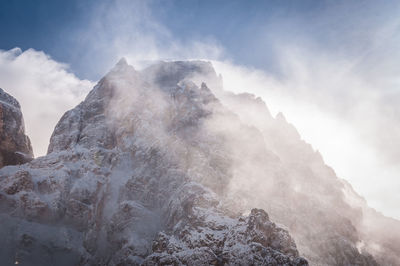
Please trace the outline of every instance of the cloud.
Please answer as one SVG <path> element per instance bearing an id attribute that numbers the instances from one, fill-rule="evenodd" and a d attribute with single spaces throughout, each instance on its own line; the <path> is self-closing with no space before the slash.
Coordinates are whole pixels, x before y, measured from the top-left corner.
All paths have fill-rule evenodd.
<path id="1" fill-rule="evenodd" d="M 35 156 L 40 156 L 46 154 L 49 141 L 52 133 L 56 124 L 63 114 L 65 112 L 79 103 L 93 86 L 93 82 L 86 80 L 81 80 L 74 75 L 68 72 L 67 65 L 52 60 L 49 56 L 42 52 L 29 49 L 23 52 L 18 47 L 7 51 L 0 50 L 0 87 L 13 96 L 20 102 L 25 121 L 26 133 L 30 138 L 32 142 Z"/>
<path id="2" fill-rule="evenodd" d="M 101 1 L 87 14 L 89 22 L 77 31 L 68 32 L 76 42 L 76 47 L 69 47 L 74 50 L 73 56 L 77 56 L 85 69 L 93 72 L 96 77 L 101 78 L 122 57 L 126 57 L 130 63 L 138 67 L 143 67 L 150 61 L 156 60 L 202 58 L 219 58 L 224 53 L 222 48 L 213 38 L 193 39 L 186 41 L 175 39 L 168 30 L 155 19 L 149 6 L 151 2 L 119 0 L 117 1 Z M 52 131 L 64 112 L 72 108 L 80 102 L 94 85 L 92 81 L 82 80 L 71 73 L 68 65 L 56 61 L 43 52 L 30 49 L 22 52 L 18 47 L 8 51 L 0 50 L 0 87 L 18 99 L 21 104 L 26 126 L 26 132 L 32 140 L 35 156 L 45 155 Z"/>
<path id="3" fill-rule="evenodd" d="M 227 60 L 213 62 L 218 72 L 223 73 L 225 88 L 238 92 L 248 91 L 262 97 L 274 114 L 282 110 L 289 122 L 294 124 L 304 139 L 320 151 L 328 165 L 332 166 L 340 177 L 347 180 L 367 199 L 371 206 L 389 216 L 400 218 L 399 204 L 400 197 L 396 191 L 400 189 L 398 160 L 400 156 L 400 88 L 399 70 L 400 54 L 398 49 L 400 42 L 400 20 L 397 14 L 400 9 L 400 5 L 394 2 L 378 5 L 372 1 L 366 1 L 362 3 L 334 2 L 322 2 L 318 11 L 304 14 L 297 14 L 289 19 L 285 16 L 271 19 L 263 31 L 255 32 L 249 46 L 253 48 L 251 53 L 259 55 L 262 59 L 264 53 L 273 53 L 273 68 L 273 72 L 240 66 Z M 270 51 L 266 51 L 264 47 L 270 47 Z"/>
<path id="4" fill-rule="evenodd" d="M 83 68 L 92 70 L 98 78 L 111 68 L 122 55 L 137 68 L 143 67 L 150 60 L 208 59 L 213 61 L 218 73 L 222 74 L 226 89 L 236 92 L 251 92 L 263 98 L 274 115 L 282 110 L 289 122 L 294 124 L 304 139 L 320 151 L 328 165 L 333 166 L 339 177 L 347 179 L 374 207 L 390 216 L 400 217 L 398 205 L 400 184 L 398 180 L 400 151 L 400 107 L 399 50 L 400 41 L 399 30 L 400 20 L 396 14 L 399 5 L 386 4 L 377 6 L 374 1 L 367 1 L 362 5 L 345 1 L 337 3 L 322 2 L 314 12 L 291 13 L 290 20 L 285 12 L 283 16 L 270 16 L 268 22 L 258 27 L 255 23 L 244 33 L 242 28 L 240 32 L 249 38 L 237 41 L 243 45 L 244 57 L 254 58 L 253 54 L 262 61 L 273 53 L 272 72 L 241 65 L 229 53 L 229 49 L 212 36 L 215 29 L 210 29 L 210 36 L 202 36 L 193 39 L 175 35 L 154 16 L 152 2 L 148 1 L 99 1 L 87 15 L 89 22 L 79 29 L 69 33 L 76 42 L 74 53 L 82 63 Z M 31 137 L 37 154 L 43 154 L 54 126 L 64 111 L 78 103 L 93 84 L 89 81 L 82 81 L 68 72 L 68 67 L 52 60 L 44 53 L 28 50 L 23 53 L 15 51 L 1 52 L 0 73 L 0 85 L 21 101 L 28 133 Z M 223 21 L 215 27 L 224 27 Z"/>
<path id="5" fill-rule="evenodd" d="M 304 47 L 282 46 L 278 54 L 284 76 L 279 78 L 261 70 L 236 65 L 228 61 L 213 61 L 217 71 L 223 75 L 225 89 L 237 92 L 250 92 L 262 97 L 267 104 L 273 115 L 283 111 L 288 121 L 295 125 L 303 139 L 312 144 L 314 148 L 320 151 L 328 165 L 332 166 L 339 177 L 348 180 L 360 194 L 367 198 L 370 205 L 387 215 L 400 218 L 398 206 L 400 199 L 397 192 L 400 187 L 398 176 L 400 169 L 395 162 L 399 159 L 400 135 L 400 109 L 398 105 L 400 95 L 382 84 L 389 79 L 386 71 L 381 68 L 379 85 L 373 83 L 368 72 L 355 66 L 356 59 L 349 57 L 338 57 L 320 50 L 309 51 Z"/>
<path id="6" fill-rule="evenodd" d="M 86 68 L 92 69 L 97 76 L 101 76 L 107 71 L 122 57 L 127 58 L 129 62 L 137 67 L 141 67 L 149 61 L 154 60 L 179 60 L 197 58 L 220 59 L 224 53 L 224 49 L 213 37 L 207 36 L 202 36 L 198 39 L 192 38 L 188 40 L 172 34 L 169 29 L 159 22 L 153 13 L 152 6 L 155 1 L 115 0 L 106 0 L 99 2 L 88 15 L 88 24 L 76 31 L 70 33 L 77 42 L 79 56 L 79 60 L 85 62 Z"/>

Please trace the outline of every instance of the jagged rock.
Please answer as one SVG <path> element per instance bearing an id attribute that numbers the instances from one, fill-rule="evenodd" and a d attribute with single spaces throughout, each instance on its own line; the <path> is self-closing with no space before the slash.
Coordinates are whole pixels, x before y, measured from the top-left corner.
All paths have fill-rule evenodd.
<path id="1" fill-rule="evenodd" d="M 196 208 L 194 215 L 187 220 L 181 221 L 183 224 L 178 227 L 172 228 L 170 234 L 160 233 L 153 243 L 152 254 L 146 258 L 144 265 L 162 264 L 163 261 L 169 260 L 180 265 L 309 265 L 305 259 L 298 257 L 298 252 L 294 243 L 288 232 L 278 227 L 273 223 L 269 221 L 268 215 L 263 210 L 257 209 L 253 209 L 248 217 L 239 217 L 234 219 L 218 215 L 204 208 Z"/>
<path id="2" fill-rule="evenodd" d="M 85 100 L 61 118 L 52 135 L 47 155 L 20 166 L 9 166 L 0 170 L 0 245 L 0 259 L 9 264 L 17 260 L 23 264 L 50 264 L 83 265 L 308 265 L 307 259 L 314 265 L 374 265 L 378 263 L 396 265 L 399 237 L 379 236 L 379 230 L 364 223 L 363 218 L 384 220 L 393 228 L 400 228 L 398 221 L 390 222 L 370 211 L 365 202 L 350 203 L 346 197 L 357 198 L 349 185 L 337 178 L 333 170 L 325 165 L 321 156 L 302 140 L 294 127 L 281 115 L 273 119 L 262 100 L 249 94 L 237 95 L 223 91 L 222 84 L 210 63 L 198 61 L 180 62 L 160 62 L 139 72 L 122 60 L 94 87 Z"/>
<path id="3" fill-rule="evenodd" d="M 306 261 L 300 258 L 294 242 L 287 232 L 269 221 L 267 214 L 261 210 L 254 210 L 249 217 L 234 215 L 222 206 L 222 194 L 227 188 L 231 174 L 229 168 L 232 160 L 225 137 L 219 130 L 210 130 L 207 125 L 211 117 L 228 113 L 204 82 L 200 87 L 188 79 L 204 67 L 213 71 L 210 63 L 190 62 L 162 63 L 139 72 L 122 59 L 95 87 L 81 104 L 65 114 L 58 123 L 51 138 L 47 156 L 38 158 L 22 168 L 10 167 L 0 172 L 0 208 L 6 217 L 1 223 L 1 230 L 7 230 L 8 223 L 14 219 L 23 219 L 31 229 L 15 227 L 15 232 L 36 245 L 49 246 L 48 239 L 38 237 L 37 233 L 44 225 L 67 228 L 66 239 L 75 239 L 74 246 L 68 241 L 55 245 L 69 262 L 78 256 L 80 265 L 96 264 L 123 265 L 176 263 L 190 265 L 214 263 L 285 263 L 289 265 L 306 265 Z M 156 246 L 162 236 L 168 237 L 168 242 L 177 253 L 164 256 L 162 248 Z M 17 259 L 22 263 L 28 263 L 33 255 L 28 252 L 20 252 Z M 19 250 L 18 237 L 9 246 Z M 239 119 L 230 113 L 236 122 L 234 129 L 241 128 Z M 208 234 L 199 234 L 197 230 L 202 230 Z"/>
<path id="4" fill-rule="evenodd" d="M 25 134 L 23 116 L 18 101 L 13 97 L 0 88 L 0 168 L 7 165 L 12 165 L 23 164 L 33 159 L 33 152 L 29 138 Z"/>

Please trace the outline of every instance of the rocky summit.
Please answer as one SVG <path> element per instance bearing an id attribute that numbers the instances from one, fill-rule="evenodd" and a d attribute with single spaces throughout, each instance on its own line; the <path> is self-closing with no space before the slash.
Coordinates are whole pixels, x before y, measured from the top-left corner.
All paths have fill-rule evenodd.
<path id="1" fill-rule="evenodd" d="M 17 100 L 0 88 L 0 168 L 7 165 L 13 165 L 25 163 L 32 159 L 33 153 L 29 138 L 25 135 L 24 122 L 20 106 Z"/>
<path id="2" fill-rule="evenodd" d="M 80 104 L 63 115 L 52 134 L 47 155 L 21 165 L 3 167 L 0 171 L 0 258 L 4 264 L 39 265 L 341 265 L 399 265 L 400 243 L 400 222 L 385 217 L 369 208 L 364 200 L 354 192 L 349 184 L 338 178 L 330 167 L 326 166 L 320 154 L 302 140 L 294 127 L 280 113 L 276 118 L 272 117 L 263 101 L 250 94 L 234 94 L 224 90 L 222 81 L 209 62 L 197 61 L 158 62 L 138 71 L 122 59 L 93 89 Z"/>

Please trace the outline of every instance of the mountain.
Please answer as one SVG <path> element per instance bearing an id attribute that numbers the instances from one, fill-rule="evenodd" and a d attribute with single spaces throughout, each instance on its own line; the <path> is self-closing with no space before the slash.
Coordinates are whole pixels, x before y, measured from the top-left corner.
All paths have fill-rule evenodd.
<path id="1" fill-rule="evenodd" d="M 308 259 L 311 265 L 400 265 L 400 221 L 386 217 L 368 206 L 367 202 L 355 192 L 349 183 L 343 179 L 337 177 L 333 169 L 325 164 L 319 152 L 312 149 L 311 145 L 303 141 L 294 126 L 287 122 L 284 116 L 280 112 L 274 119 L 270 114 L 265 104 L 261 99 L 248 94 L 242 94 L 238 95 L 220 90 L 218 96 L 227 108 L 235 111 L 246 124 L 255 127 L 261 131 L 265 141 L 265 147 L 279 158 L 279 163 L 270 171 L 258 172 L 253 185 L 246 181 L 234 189 L 236 198 L 240 197 L 245 210 L 251 206 L 265 209 L 273 220 L 286 226 L 288 230 L 295 240 L 301 255 Z M 274 184 L 269 184 L 265 188 L 266 179 Z"/>
<path id="2" fill-rule="evenodd" d="M 136 70 L 123 59 L 93 88 L 83 102 L 63 115 L 52 134 L 47 154 L 23 165 L 7 166 L 0 169 L 0 246 L 0 260 L 8 264 L 17 262 L 28 265 L 294 265 L 399 265 L 400 243 L 400 222 L 383 216 L 367 206 L 366 202 L 343 180 L 338 178 L 330 167 L 326 166 L 320 154 L 304 141 L 282 114 L 272 117 L 263 101 L 250 94 L 234 94 L 224 90 L 222 77 L 217 76 L 210 62 L 195 61 L 158 62 L 140 71 Z"/>
<path id="3" fill-rule="evenodd" d="M 29 161 L 34 156 L 29 138 L 25 134 L 23 116 L 18 101 L 13 97 L 0 88 L 0 168 L 7 165 L 21 164 Z"/>
<path id="4" fill-rule="evenodd" d="M 180 75 L 170 73 L 150 75 L 153 69 L 140 73 L 122 60 L 99 82 L 82 103 L 65 114 L 58 123 L 51 138 L 47 156 L 38 158 L 23 166 L 5 167 L 0 170 L 1 205 L 2 219 L 0 219 L 2 244 L 1 257 L 3 262 L 40 265 L 56 264 L 75 265 L 189 264 L 194 265 L 224 264 L 267 264 L 306 265 L 307 261 L 299 256 L 295 243 L 286 231 L 270 221 L 266 211 L 253 209 L 249 215 L 244 216 L 231 212 L 225 205 L 220 194 L 226 187 L 229 177 L 229 155 L 224 149 L 224 136 L 205 128 L 208 119 L 214 112 L 226 112 L 204 83 L 200 88 Z M 183 64 L 184 69 L 192 65 L 202 67 L 204 62 Z M 152 77 L 163 78 L 159 85 Z M 167 82 L 176 78 L 175 86 Z"/>

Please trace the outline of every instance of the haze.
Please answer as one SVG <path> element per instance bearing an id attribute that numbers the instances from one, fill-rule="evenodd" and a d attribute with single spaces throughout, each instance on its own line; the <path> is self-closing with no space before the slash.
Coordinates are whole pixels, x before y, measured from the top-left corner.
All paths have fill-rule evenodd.
<path id="1" fill-rule="evenodd" d="M 400 153 L 399 89 L 400 4 L 394 1 L 379 3 L 375 1 L 254 1 L 250 3 L 243 1 L 175 1 L 171 2 L 153 1 L 73 1 L 64 4 L 57 1 L 37 1 L 30 3 L 22 1 L 2 1 L 0 7 L 0 86 L 20 101 L 28 134 L 31 138 L 36 156 L 44 155 L 54 126 L 65 111 L 79 103 L 99 78 L 123 56 L 139 70 L 154 60 L 203 59 L 212 61 L 216 71 L 222 75 L 225 89 L 235 92 L 250 92 L 262 97 L 274 115 L 282 111 L 289 122 L 295 125 L 302 137 L 321 153 L 326 163 L 334 168 L 338 176 L 350 182 L 358 193 L 365 197 L 371 206 L 389 216 L 400 218 L 400 185 L 398 160 Z"/>

